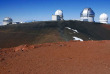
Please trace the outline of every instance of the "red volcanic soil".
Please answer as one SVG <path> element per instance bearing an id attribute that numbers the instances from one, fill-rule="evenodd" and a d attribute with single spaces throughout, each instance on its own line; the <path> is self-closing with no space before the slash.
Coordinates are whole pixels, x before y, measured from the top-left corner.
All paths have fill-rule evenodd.
<path id="1" fill-rule="evenodd" d="M 0 50 L 0 74 L 110 74 L 110 41 L 89 41 L 79 42 L 71 41 L 69 42 L 49 43 L 37 45 L 22 45 L 17 47 L 11 48 L 5 48 Z"/>
<path id="2" fill-rule="evenodd" d="M 109 30 L 110 30 L 110 25 L 108 24 L 102 24 L 102 27 L 104 27 Z"/>

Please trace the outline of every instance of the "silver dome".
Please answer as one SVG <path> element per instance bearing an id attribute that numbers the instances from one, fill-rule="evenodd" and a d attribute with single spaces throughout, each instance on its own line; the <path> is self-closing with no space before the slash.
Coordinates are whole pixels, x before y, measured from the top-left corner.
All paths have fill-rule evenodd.
<path id="1" fill-rule="evenodd" d="M 7 18 L 4 18 L 3 23 L 3 25 L 7 25 L 12 24 L 13 20 L 9 17 L 5 17 Z"/>
<path id="2" fill-rule="evenodd" d="M 59 15 L 63 16 L 63 11 L 61 10 L 57 10 L 55 13 L 55 15 Z"/>
<path id="3" fill-rule="evenodd" d="M 95 15 L 94 11 L 90 8 L 86 8 L 81 12 L 80 17 L 94 17 Z"/>

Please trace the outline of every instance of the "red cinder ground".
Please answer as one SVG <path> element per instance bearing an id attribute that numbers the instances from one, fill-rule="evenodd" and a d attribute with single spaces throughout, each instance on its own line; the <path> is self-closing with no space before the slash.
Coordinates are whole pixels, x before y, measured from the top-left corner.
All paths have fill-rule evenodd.
<path id="1" fill-rule="evenodd" d="M 77 42 L 71 41 L 69 42 L 65 42 L 53 43 L 49 43 L 38 45 L 22 45 L 18 47 L 5 49 L 1 49 L 0 52 L 0 74 L 110 74 L 110 41 L 91 41 Z"/>
<path id="2" fill-rule="evenodd" d="M 103 27 L 107 29 L 110 30 L 110 25 L 104 24 L 102 24 L 102 28 Z"/>

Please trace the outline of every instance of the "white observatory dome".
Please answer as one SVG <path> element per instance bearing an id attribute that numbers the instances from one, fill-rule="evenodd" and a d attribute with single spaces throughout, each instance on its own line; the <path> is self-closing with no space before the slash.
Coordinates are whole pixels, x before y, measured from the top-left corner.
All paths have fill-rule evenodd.
<path id="1" fill-rule="evenodd" d="M 55 13 L 55 15 L 63 15 L 63 11 L 61 10 L 57 10 Z"/>
<path id="2" fill-rule="evenodd" d="M 106 23 L 107 25 L 108 21 L 108 15 L 104 13 L 100 15 L 99 19 L 100 23 Z"/>
<path id="3" fill-rule="evenodd" d="M 59 21 L 64 20 L 63 17 L 63 11 L 61 10 L 57 10 L 55 13 L 55 15 L 52 15 L 52 20 Z"/>
<path id="4" fill-rule="evenodd" d="M 94 21 L 95 14 L 94 11 L 90 8 L 86 8 L 80 13 L 81 21 L 95 22 Z"/>
<path id="5" fill-rule="evenodd" d="M 7 18 L 4 18 L 3 23 L 3 25 L 7 25 L 12 24 L 13 20 L 9 17 L 5 17 Z"/>

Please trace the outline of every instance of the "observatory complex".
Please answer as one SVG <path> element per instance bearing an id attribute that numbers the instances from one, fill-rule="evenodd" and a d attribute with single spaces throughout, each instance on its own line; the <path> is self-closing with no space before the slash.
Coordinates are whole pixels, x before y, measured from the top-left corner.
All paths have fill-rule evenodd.
<path id="1" fill-rule="evenodd" d="M 94 12 L 91 8 L 85 8 L 80 14 L 80 20 L 83 21 L 94 22 L 95 13 Z"/>
<path id="2" fill-rule="evenodd" d="M 58 21 L 63 20 L 63 11 L 61 10 L 57 10 L 55 13 L 55 15 L 52 15 L 52 21 Z"/>
<path id="3" fill-rule="evenodd" d="M 77 21 L 85 21 L 90 22 L 94 22 L 95 13 L 94 12 L 91 8 L 87 8 L 83 9 L 83 10 L 80 14 L 80 20 Z M 65 19 L 63 19 L 64 15 L 63 17 L 63 11 L 61 10 L 57 10 L 55 13 L 55 15 L 52 15 L 52 21 L 60 21 Z M 12 18 L 8 17 L 6 17 L 5 19 L 4 17 L 3 24 L 4 25 L 15 24 L 19 24 L 24 22 L 13 22 Z M 108 24 L 108 15 L 104 13 L 102 14 L 101 14 L 99 18 L 99 22 L 102 23 Z M 33 22 L 35 22 L 34 20 Z"/>
<path id="4" fill-rule="evenodd" d="M 13 20 L 9 17 L 5 17 L 7 18 L 4 18 L 3 23 L 3 25 L 7 25 L 12 24 Z"/>
<path id="5" fill-rule="evenodd" d="M 108 15 L 104 13 L 102 14 L 101 14 L 99 18 L 99 22 L 102 23 L 108 24 Z"/>

